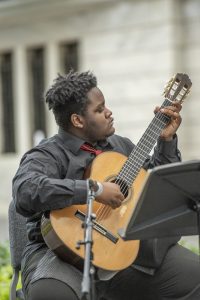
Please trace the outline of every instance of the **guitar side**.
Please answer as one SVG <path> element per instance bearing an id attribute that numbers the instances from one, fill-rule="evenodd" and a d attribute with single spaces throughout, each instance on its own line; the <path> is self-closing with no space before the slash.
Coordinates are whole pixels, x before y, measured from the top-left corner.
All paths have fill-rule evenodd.
<path id="1" fill-rule="evenodd" d="M 128 194 L 123 203 L 119 208 L 113 209 L 95 201 L 93 207 L 93 211 L 97 216 L 94 227 L 93 234 L 93 248 L 92 248 L 94 255 L 93 264 L 98 267 L 108 270 L 120 270 L 129 266 L 136 259 L 139 249 L 139 241 L 126 241 L 122 240 L 118 233 L 118 229 L 125 227 L 132 214 L 137 202 L 138 195 L 141 189 L 146 176 L 146 171 L 141 169 L 133 184 L 129 190 Z M 87 205 L 74 205 L 60 210 L 55 210 L 50 213 L 50 222 L 54 232 L 62 246 L 64 246 L 64 251 L 62 251 L 62 257 L 66 255 L 66 261 L 69 254 L 70 253 L 71 260 L 74 253 L 74 257 L 77 261 L 77 256 L 84 259 L 84 246 L 77 250 L 76 243 L 80 240 L 84 240 L 84 230 L 81 226 L 85 215 L 87 211 Z M 92 164 L 89 177 L 100 182 L 115 180 L 114 179 L 126 161 L 128 157 L 116 152 L 104 152 L 95 158 Z M 47 240 L 47 234 L 44 238 L 47 244 L 52 250 L 56 250 L 56 246 L 52 244 L 51 239 Z"/>

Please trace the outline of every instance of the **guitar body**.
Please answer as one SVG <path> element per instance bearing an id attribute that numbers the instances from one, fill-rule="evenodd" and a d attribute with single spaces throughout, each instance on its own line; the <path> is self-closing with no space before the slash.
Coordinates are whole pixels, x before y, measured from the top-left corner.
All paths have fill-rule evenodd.
<path id="1" fill-rule="evenodd" d="M 142 184 L 146 176 L 146 171 L 141 169 L 132 186 L 128 190 L 128 194 L 120 208 L 114 209 L 95 201 L 93 205 L 93 211 L 96 215 L 95 225 L 93 232 L 93 247 L 92 249 L 94 254 L 93 263 L 96 266 L 108 270 L 120 270 L 129 266 L 135 259 L 138 253 L 139 247 L 139 240 L 129 241 L 122 240 L 118 234 L 118 229 L 124 227 L 130 218 L 136 205 L 138 194 L 143 184 Z M 77 249 L 76 244 L 79 240 L 84 240 L 84 230 L 81 226 L 84 220 L 83 218 L 87 211 L 87 205 L 74 205 L 63 209 L 51 211 L 50 216 L 50 222 L 53 229 L 54 239 L 52 234 L 43 234 L 45 240 L 48 246 L 59 255 L 59 251 L 55 251 L 62 248 L 62 253 L 60 252 L 63 259 L 77 261 L 77 257 L 84 259 L 84 248 L 83 246 Z M 116 152 L 104 152 L 96 157 L 93 162 L 90 171 L 90 178 L 102 182 L 109 181 L 113 181 L 126 161 L 127 157 Z M 54 240 L 56 235 L 57 242 L 53 245 L 52 241 Z M 41 230 L 46 233 L 50 230 Z M 96 226 L 99 230 L 94 230 Z M 63 247 L 59 247 L 61 243 Z"/>

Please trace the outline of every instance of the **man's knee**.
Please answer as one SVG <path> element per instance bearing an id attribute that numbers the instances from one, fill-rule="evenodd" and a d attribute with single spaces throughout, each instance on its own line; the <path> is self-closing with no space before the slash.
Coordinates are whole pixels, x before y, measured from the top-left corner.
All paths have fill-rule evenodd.
<path id="1" fill-rule="evenodd" d="M 29 300 L 53 300 L 57 299 L 62 300 L 79 300 L 79 299 L 76 294 L 72 289 L 71 287 L 64 283 L 58 280 L 54 279 L 41 279 L 39 280 L 34 282 L 30 284 L 29 290 L 27 298 Z"/>

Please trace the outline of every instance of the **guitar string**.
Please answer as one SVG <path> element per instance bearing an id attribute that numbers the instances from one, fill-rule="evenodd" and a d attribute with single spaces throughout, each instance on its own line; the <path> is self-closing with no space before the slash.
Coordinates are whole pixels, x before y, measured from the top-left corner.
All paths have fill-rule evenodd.
<path id="1" fill-rule="evenodd" d="M 125 183 L 123 179 L 127 179 L 128 178 L 129 179 L 130 173 L 131 173 L 133 179 L 135 179 L 141 168 L 145 160 L 152 149 L 159 135 L 159 134 L 164 127 L 167 123 L 167 122 L 170 118 L 169 117 L 158 112 L 155 116 L 136 147 L 137 149 L 130 154 L 133 155 L 129 158 L 126 164 L 126 168 L 124 173 L 123 178 L 118 177 L 115 182 L 119 184 L 121 192 L 126 195 L 128 193 L 127 190 L 132 182 L 132 180 L 129 184 L 129 180 L 126 181 Z M 98 219 L 103 218 L 107 216 L 111 209 L 108 205 L 101 205 L 101 206 L 97 211 L 97 217 Z M 140 144 L 143 146 L 138 145 L 142 142 L 142 138 L 143 140 L 146 133 L 147 137 L 147 139 L 146 139 L 150 144 L 150 148 L 149 146 L 145 144 Z M 134 157 L 136 159 L 136 163 L 137 169 L 134 171 L 132 168 L 132 162 L 134 161 Z M 171 100 L 166 98 L 161 106 L 164 107 L 169 103 L 167 102 L 172 102 Z M 142 150 L 143 153 L 144 151 L 145 156 L 136 152 L 138 152 L 138 150 Z M 140 159 L 138 163 L 137 158 L 136 154 L 139 154 Z M 153 127 L 153 125 L 155 127 L 156 127 L 154 132 Z M 123 173 L 123 169 L 119 172 Z M 153 138 L 153 142 L 152 144 L 152 140 Z M 142 155 L 142 159 L 141 161 L 141 157 Z M 152 132 L 151 134 L 149 133 Z M 135 155 L 136 157 L 133 156 Z"/>
<path id="2" fill-rule="evenodd" d="M 134 176 L 138 173 L 138 169 L 140 169 L 141 168 L 143 163 L 152 149 L 160 132 L 166 124 L 166 115 L 161 114 L 157 113 L 156 115 L 138 143 L 138 144 L 132 152 L 128 160 L 125 164 L 126 164 L 126 167 L 123 167 L 120 172 L 121 172 L 125 179 L 128 178 L 129 173 L 133 173 Z M 132 164 L 135 159 L 136 166 L 138 164 L 139 168 L 137 168 L 136 173 L 135 175 L 134 173 L 134 169 L 132 168 Z M 146 139 L 146 144 L 144 143 L 143 142 L 145 135 L 147 136 Z M 143 152 L 142 153 L 137 151 L 139 150 Z M 153 125 L 155 128 L 155 130 L 153 130 Z M 148 143 L 149 141 L 150 146 L 149 148 Z M 140 159 L 137 159 L 137 155 L 138 157 Z M 141 154 L 144 153 L 145 155 Z M 163 105 L 165 104 L 164 102 Z M 122 188 L 124 187 L 123 185 Z"/>
<path id="3" fill-rule="evenodd" d="M 143 151 L 145 154 L 145 156 L 147 151 L 147 155 L 144 160 L 142 158 L 142 163 L 143 163 L 150 152 L 153 146 L 152 145 L 150 141 L 150 148 L 148 148 L 145 144 L 143 148 L 138 146 L 137 149 L 139 148 L 139 150 L 143 150 Z M 187 89 L 184 94 L 183 92 L 182 95 L 180 90 L 179 96 L 178 94 L 176 99 L 182 101 L 183 99 L 187 94 Z M 124 188 L 123 187 L 123 178 L 121 178 L 119 177 L 116 182 L 118 182 L 120 186 L 122 181 L 122 185 L 121 190 L 125 192 L 123 188 L 127 189 L 126 183 Z M 133 179 L 137 176 L 138 172 L 141 167 L 141 162 L 140 162 L 136 164 L 140 165 L 139 166 L 138 170 L 136 170 L 136 173 L 132 172 L 133 173 L 132 176 L 134 175 Z M 171 90 L 175 91 L 178 88 L 173 86 L 177 86 L 179 85 L 175 82 L 176 83 L 172 86 Z M 157 133 L 156 131 L 156 139 L 154 136 L 155 142 L 157 137 L 158 137 L 157 134 L 160 133 L 160 132 L 162 128 L 157 127 L 158 131 Z M 104 211 L 104 208 L 108 206 L 104 205 L 101 205 L 99 212 Z M 174 101 L 166 97 L 164 101 L 163 106 L 164 106 L 165 101 L 172 102 Z M 132 165 L 129 160 L 127 165 L 129 164 L 130 166 L 127 170 L 131 168 L 132 170 Z M 152 125 L 156 126 L 156 122 L 153 124 Z M 142 156 L 144 155 L 139 155 L 139 159 Z M 147 148 L 146 151 L 146 153 L 144 147 Z M 166 125 L 166 122 L 163 124 Z M 131 158 L 133 160 L 134 158 L 135 157 Z M 148 129 L 152 131 L 150 128 Z M 153 134 L 155 134 L 154 131 Z M 177 98 L 180 97 L 179 99 Z M 161 117 L 160 120 L 162 119 Z M 138 154 L 137 152 L 136 154 Z M 132 181 L 131 182 L 132 184 Z"/>
<path id="4" fill-rule="evenodd" d="M 166 119 L 166 118 L 170 119 L 168 116 L 161 114 L 160 119 L 159 118 L 156 124 L 156 120 L 154 124 L 153 125 L 153 120 L 151 125 L 155 126 L 157 127 L 158 131 L 159 132 L 155 132 L 149 128 L 151 127 L 149 126 L 146 131 L 149 129 L 151 131 L 155 134 L 154 141 L 155 139 L 154 143 L 155 145 L 156 140 L 159 135 L 159 134 L 166 124 L 167 124 Z M 143 161 L 142 159 L 142 163 L 144 163 L 145 160 L 148 155 L 152 149 L 152 142 L 150 142 L 150 148 L 147 147 L 146 146 L 145 144 L 144 147 L 142 147 L 137 147 L 137 149 L 144 150 L 143 152 L 146 154 L 147 151 L 147 155 Z M 120 181 L 122 182 L 122 187 L 121 185 L 120 188 L 123 193 L 125 193 L 127 189 L 127 184 L 124 184 L 123 182 L 123 178 L 121 178 L 119 177 L 116 181 L 116 183 L 119 183 L 119 185 L 121 184 Z M 107 210 L 108 212 L 112 209 L 107 205 L 102 205 L 101 209 L 100 207 L 100 212 L 104 212 L 102 215 L 101 213 L 101 217 L 104 217 Z M 136 170 L 135 174 L 131 170 L 133 179 L 136 177 L 142 165 L 140 161 L 138 170 Z M 160 128 L 155 125 L 157 125 L 158 121 L 162 121 L 162 118 L 164 122 L 164 126 Z M 166 97 L 162 105 L 163 108 L 166 101 L 171 103 L 174 101 L 172 100 L 171 100 Z M 186 92 L 183 94 L 182 95 L 180 91 L 180 99 L 177 99 L 181 101 L 183 100 L 183 99 L 187 94 Z M 132 158 L 128 161 L 128 163 L 130 166 L 128 169 L 127 167 L 128 172 L 130 168 L 132 169 L 132 165 L 130 162 L 130 160 L 134 160 L 134 157 L 130 157 Z M 172 90 L 175 91 L 176 89 L 175 87 L 174 90 L 172 85 Z M 144 148 L 145 146 L 147 149 L 146 151 L 146 153 Z M 152 138 L 151 135 L 150 138 Z M 148 135 L 147 138 L 148 140 Z M 131 182 L 130 185 L 132 182 L 131 180 Z"/>
<path id="5" fill-rule="evenodd" d="M 152 143 L 154 146 L 156 139 L 156 138 L 159 134 L 162 128 L 156 126 L 157 130 L 157 132 L 156 132 L 152 130 L 148 127 L 145 133 L 149 130 L 152 132 L 155 137 L 153 137 L 153 144 L 150 140 L 151 149 L 147 147 L 148 153 L 146 153 L 145 149 L 143 149 L 147 146 L 145 144 L 144 147 L 141 147 L 140 150 L 142 149 L 145 154 L 147 154 L 147 155 L 143 156 L 142 163 L 139 160 L 139 163 L 136 159 L 136 163 L 138 166 L 135 174 L 133 173 L 134 176 L 137 175 L 137 174 L 146 158 L 151 150 L 152 148 Z M 124 177 L 122 178 L 119 177 L 115 182 L 118 184 L 119 184 L 121 192 L 122 192 L 124 195 L 127 189 L 127 184 L 122 180 L 127 177 L 126 173 L 129 175 L 129 173 L 130 169 L 132 173 L 132 164 L 130 163 L 133 159 L 132 156 L 129 160 L 128 164 L 126 166 L 126 171 L 124 174 Z M 97 215 L 98 220 L 102 219 L 105 217 L 107 217 L 110 212 L 111 208 L 107 205 L 104 205 L 106 206 L 100 208 L 98 212 L 98 217 Z M 154 117 L 155 124 L 151 124 L 149 125 L 154 125 L 163 120 L 166 120 L 166 114 L 164 117 L 164 115 L 160 113 L 160 119 Z M 152 139 L 152 136 L 147 135 L 147 141 L 149 137 Z M 163 128 L 166 124 L 166 122 L 163 122 Z M 138 147 L 136 147 L 137 149 L 133 152 L 137 152 L 138 148 Z M 140 141 L 141 143 L 141 141 L 145 134 L 144 134 Z M 132 152 L 132 154 L 136 154 L 134 153 Z"/>
<path id="6" fill-rule="evenodd" d="M 107 205 L 104 205 L 102 204 L 99 209 L 99 214 L 97 210 L 96 217 L 97 215 L 96 220 L 99 221 L 103 220 L 104 217 L 107 217 L 109 212 L 110 212 L 109 208 L 111 208 Z"/>
<path id="7" fill-rule="evenodd" d="M 128 184 L 129 188 L 132 182 L 132 179 L 135 179 L 144 162 L 148 156 L 154 145 L 161 131 L 164 126 L 163 126 L 158 130 L 154 131 L 148 128 L 145 134 L 146 134 L 146 141 L 148 141 L 150 145 L 149 147 L 147 144 L 142 145 L 144 138 L 143 136 L 129 158 L 124 166 L 121 171 L 121 174 L 119 174 L 119 178 L 125 179 L 124 180 L 124 184 L 120 185 L 123 192 L 124 190 Z M 134 162 L 134 168 L 132 167 Z M 166 124 L 167 123 L 163 124 L 166 125 Z"/>
<path id="8" fill-rule="evenodd" d="M 147 136 L 147 141 L 150 141 L 150 144 L 151 148 L 150 148 L 144 144 L 139 150 L 143 150 L 143 152 L 147 155 L 143 156 L 142 154 L 143 158 L 142 160 L 143 164 L 144 162 L 152 148 L 155 143 L 154 141 L 156 141 L 156 137 L 158 136 L 162 129 L 162 126 L 164 127 L 165 126 L 167 122 L 166 121 L 166 115 L 160 114 L 162 113 L 157 113 L 156 115 L 145 132 L 138 144 L 141 143 L 142 139 L 144 139 L 145 133 Z M 137 152 L 138 148 L 136 145 L 137 150 L 136 148 L 131 154 L 133 157 L 130 157 L 129 161 L 127 162 L 126 167 L 127 167 L 123 178 L 117 178 L 116 183 L 119 184 L 121 192 L 124 194 L 127 189 L 127 184 L 122 180 L 130 177 L 126 176 L 129 175 L 129 171 L 133 172 L 134 177 L 137 174 L 140 169 L 142 165 L 141 161 L 138 162 L 136 158 L 136 164 L 138 165 L 135 175 L 132 170 L 132 166 L 131 162 L 134 160 L 134 152 Z M 96 216 L 97 214 L 97 219 L 99 220 L 107 216 L 111 209 L 108 205 L 101 205 L 101 206 L 97 211 Z M 158 132 L 151 130 L 151 125 L 156 127 L 156 129 Z M 162 105 L 163 106 L 168 99 L 165 99 L 165 100 Z M 159 122 L 162 122 L 161 127 L 156 125 L 160 125 Z M 147 133 L 149 131 L 153 133 L 151 135 Z M 153 139 L 153 143 L 152 143 L 151 138 L 152 140 L 152 135 L 154 135 Z M 161 117 L 159 118 L 155 117 L 157 116 Z M 146 146 L 147 150 L 145 150 Z M 139 157 L 141 156 L 139 153 Z M 166 122 L 163 122 L 161 121 L 165 121 Z"/>
<path id="9" fill-rule="evenodd" d="M 146 131 L 145 133 L 147 133 L 150 135 L 148 136 L 147 137 L 147 141 L 149 141 L 149 136 L 151 140 L 153 137 L 153 144 L 150 140 L 150 147 L 149 147 L 147 142 L 141 146 L 139 144 L 141 143 L 142 139 L 139 142 L 137 146 L 136 152 L 131 154 L 134 154 L 130 157 L 129 158 L 126 164 L 126 168 L 125 171 L 127 172 L 124 172 L 124 170 L 121 170 L 121 171 L 123 175 L 124 173 L 125 179 L 127 174 L 129 175 L 129 171 L 131 171 L 130 173 L 133 173 L 130 175 L 134 176 L 137 175 L 138 171 L 141 167 L 141 161 L 143 164 L 143 157 L 141 160 L 141 158 L 143 155 L 139 153 L 138 152 L 137 154 L 138 150 L 142 150 L 143 153 L 144 151 L 145 157 L 146 160 L 146 154 L 148 155 L 151 150 L 153 146 L 152 146 L 155 142 L 162 128 L 162 125 L 161 128 L 160 128 L 156 126 L 156 129 L 154 132 L 153 129 L 152 131 L 151 126 L 149 126 Z M 132 165 L 131 161 L 132 163 L 135 157 L 136 161 L 136 166 L 139 165 L 139 168 L 136 169 L 136 173 L 134 175 L 134 168 L 133 170 Z M 155 123 L 157 122 L 153 123 L 152 121 L 152 128 L 155 127 L 155 125 L 159 122 Z M 166 125 L 166 116 L 167 118 L 166 114 L 164 117 L 165 121 L 164 125 Z M 127 183 L 129 186 L 132 182 L 132 180 L 131 180 L 130 184 L 128 179 Z M 148 131 L 149 131 L 153 132 L 153 135 L 148 133 Z M 162 121 L 163 118 L 158 119 Z M 138 163 L 137 158 L 138 156 L 139 161 Z M 167 122 L 169 120 L 169 116 L 168 118 Z M 145 135 L 144 133 L 143 137 Z M 133 156 L 135 155 L 136 157 Z M 130 164 L 130 168 L 129 166 Z M 148 149 L 145 149 L 146 148 Z"/>
<path id="10" fill-rule="evenodd" d="M 156 141 L 157 137 L 158 137 L 161 130 L 161 128 L 159 128 L 159 130 L 154 131 L 148 128 L 147 132 L 144 134 L 148 137 L 146 137 L 146 144 L 142 144 L 144 137 L 140 140 L 138 144 L 127 161 L 125 167 L 121 170 L 121 174 L 119 174 L 119 178 L 129 179 L 131 173 L 131 175 L 135 175 L 142 166 L 145 160 L 148 156 L 152 148 Z M 128 182 L 131 180 L 127 180 L 127 184 L 130 185 L 131 182 Z M 132 167 L 133 163 L 135 161 L 134 168 Z"/>
<path id="11" fill-rule="evenodd" d="M 107 205 L 104 206 L 106 207 L 102 207 L 98 215 L 98 219 L 102 219 L 106 217 L 108 217 L 109 212 L 110 214 L 111 208 Z M 122 179 L 126 178 L 125 174 L 123 178 L 121 177 L 120 177 L 115 181 L 118 185 L 119 184 L 121 192 L 124 194 L 126 193 L 127 189 L 127 184 L 123 182 L 125 181 Z M 142 163 L 140 162 L 138 163 L 137 159 L 136 161 L 137 167 L 137 171 L 135 175 L 137 174 L 140 169 L 142 165 Z M 129 166 L 127 163 L 126 167 L 127 167 L 126 171 L 129 176 L 129 172 L 128 172 L 130 169 L 132 173 L 131 167 L 132 165 L 129 161 Z M 158 132 L 153 132 L 153 133 L 157 138 Z M 143 163 L 147 156 L 143 156 L 143 157 L 142 161 Z M 161 130 L 159 127 L 159 132 L 159 134 Z M 156 142 L 155 136 L 154 139 Z M 130 161 L 132 160 L 134 159 L 130 159 Z M 150 150 L 149 148 L 146 149 Z M 137 152 L 137 148 L 136 151 L 134 152 Z M 146 154 L 146 151 L 142 151 L 145 152 Z M 166 125 L 165 123 L 164 125 Z M 129 178 L 128 176 L 127 178 Z"/>

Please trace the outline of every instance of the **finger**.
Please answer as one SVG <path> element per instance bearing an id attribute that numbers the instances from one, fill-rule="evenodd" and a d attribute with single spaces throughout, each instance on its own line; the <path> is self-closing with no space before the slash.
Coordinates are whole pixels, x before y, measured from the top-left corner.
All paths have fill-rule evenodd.
<path id="1" fill-rule="evenodd" d="M 170 116 L 168 117 L 179 118 L 180 117 L 179 113 L 176 111 L 174 111 L 170 109 L 166 108 L 162 108 L 160 111 L 164 114 Z"/>
<path id="2" fill-rule="evenodd" d="M 117 199 L 114 200 L 116 201 L 114 201 L 117 207 L 121 206 L 122 202 L 118 197 Z"/>
<path id="3" fill-rule="evenodd" d="M 176 108 L 179 113 L 182 108 L 182 105 L 180 101 L 175 101 L 174 103 L 173 101 L 173 106 L 176 107 Z"/>
<path id="4" fill-rule="evenodd" d="M 157 105 L 154 110 L 154 114 L 156 114 L 160 109 L 159 105 L 158 107 Z"/>
<path id="5" fill-rule="evenodd" d="M 168 106 L 161 108 L 161 110 L 164 109 L 168 110 L 177 111 L 177 107 L 175 106 Z"/>
<path id="6" fill-rule="evenodd" d="M 176 112 L 180 112 L 181 108 L 178 107 L 180 106 L 175 105 L 173 106 L 168 106 L 163 108 L 169 110 Z"/>
<path id="7" fill-rule="evenodd" d="M 118 198 L 121 202 L 124 200 L 124 195 L 121 193 L 119 193 Z"/>
<path id="8" fill-rule="evenodd" d="M 178 101 L 172 102 L 172 105 L 164 107 L 167 109 L 174 110 L 172 111 L 180 112 L 182 108 L 182 106 L 180 102 Z"/>
<path id="9" fill-rule="evenodd" d="M 109 205 L 110 203 L 110 205 L 113 209 L 117 208 L 121 206 L 121 201 L 115 200 L 110 200 Z"/>

